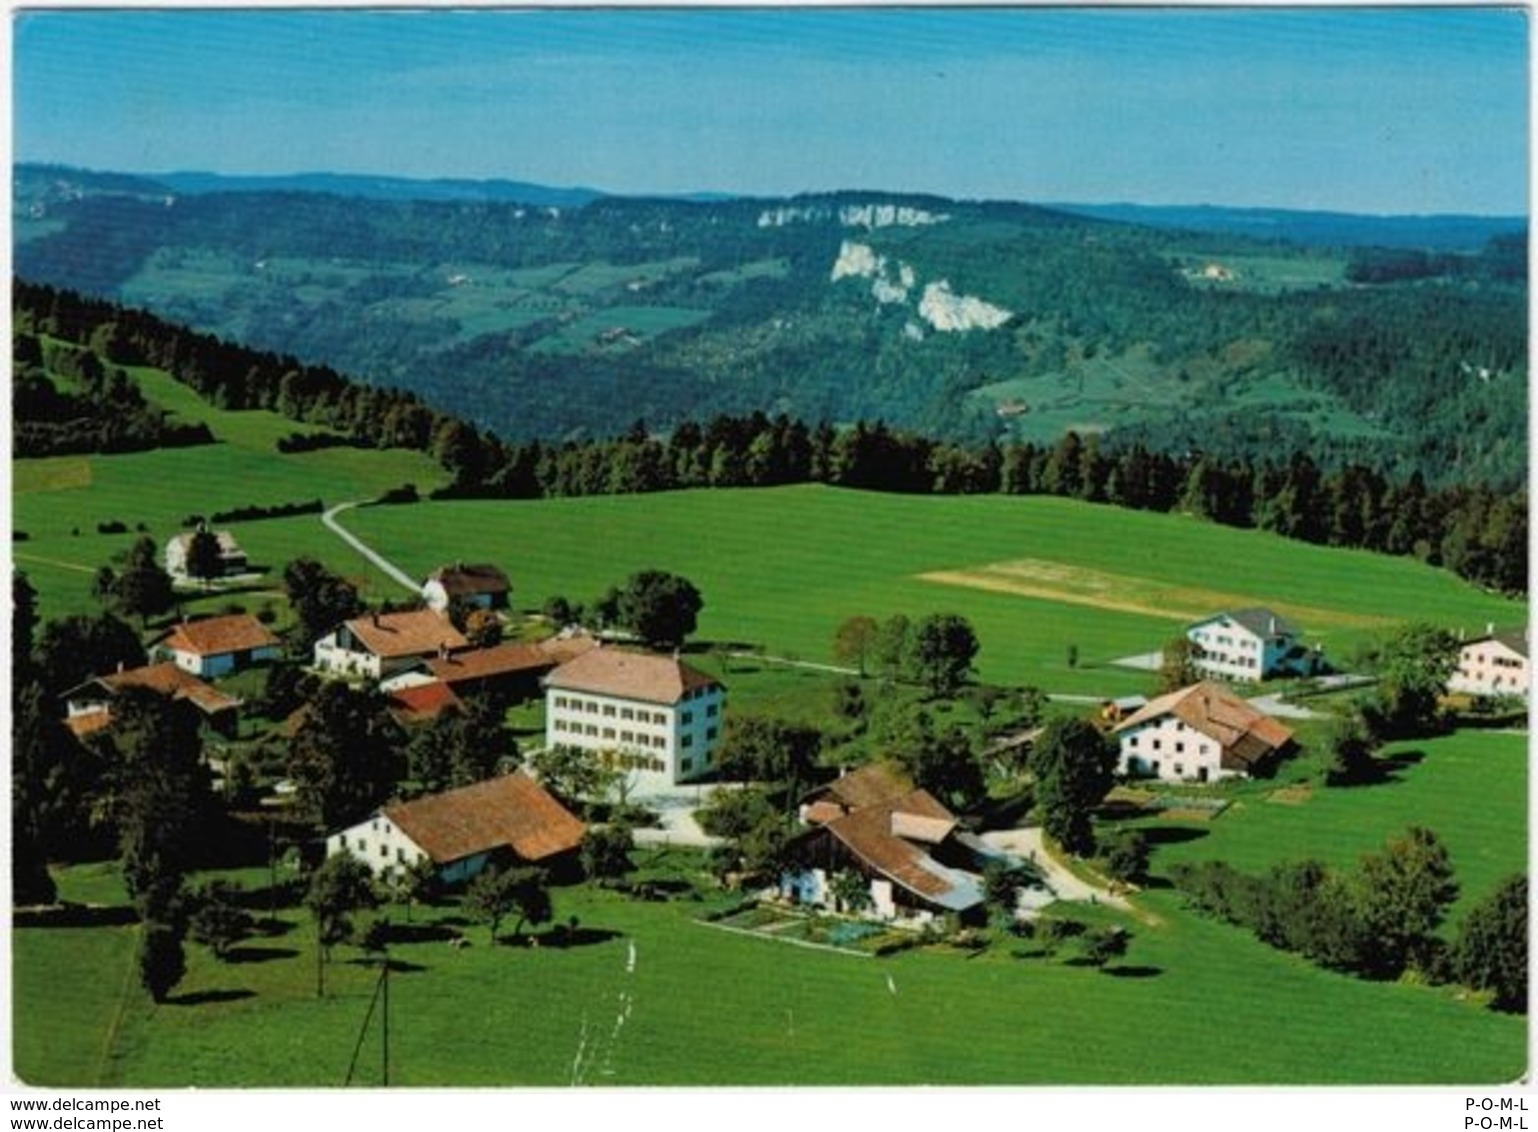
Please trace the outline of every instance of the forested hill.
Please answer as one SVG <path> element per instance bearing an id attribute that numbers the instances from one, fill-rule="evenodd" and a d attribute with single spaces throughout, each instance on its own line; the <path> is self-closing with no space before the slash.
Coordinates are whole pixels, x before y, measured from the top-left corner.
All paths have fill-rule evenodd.
<path id="1" fill-rule="evenodd" d="M 845 193 L 780 200 L 595 199 L 569 204 L 459 197 L 395 184 L 373 196 L 291 191 L 193 192 L 199 185 L 23 166 L 16 171 L 15 268 L 22 277 L 146 308 L 209 333 L 411 391 L 512 441 L 618 435 L 639 418 L 656 430 L 722 413 L 785 413 L 807 420 L 880 420 L 954 440 L 1054 442 L 1068 430 L 1100 435 L 1102 444 L 1248 459 L 1308 449 L 1325 468 L 1360 462 L 1400 481 L 1417 472 L 1434 484 L 1526 481 L 1526 236 L 1497 237 L 1475 250 L 1320 248 L 1103 221 L 1023 204 L 963 202 L 895 194 Z"/>

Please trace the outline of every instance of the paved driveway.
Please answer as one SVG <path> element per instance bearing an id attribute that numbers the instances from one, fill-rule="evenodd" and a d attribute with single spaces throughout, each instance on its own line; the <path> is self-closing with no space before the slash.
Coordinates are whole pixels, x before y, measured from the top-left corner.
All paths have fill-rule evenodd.
<path id="1" fill-rule="evenodd" d="M 1033 863 L 1045 879 L 1047 890 L 1033 888 L 1022 893 L 1019 910 L 1029 916 L 1056 900 L 1107 904 L 1130 911 L 1131 907 L 1124 898 L 1087 883 L 1060 865 L 1044 850 L 1040 826 L 1008 830 L 990 831 L 980 835 L 983 841 L 993 847 Z"/>

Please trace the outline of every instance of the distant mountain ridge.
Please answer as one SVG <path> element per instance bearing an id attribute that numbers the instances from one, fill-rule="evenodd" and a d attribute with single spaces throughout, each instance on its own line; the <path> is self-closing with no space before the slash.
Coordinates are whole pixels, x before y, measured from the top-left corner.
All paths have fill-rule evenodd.
<path id="1" fill-rule="evenodd" d="M 601 199 L 656 199 L 708 203 L 762 198 L 752 194 L 705 191 L 664 194 L 611 192 L 586 186 L 554 186 L 511 179 L 429 178 L 322 172 L 247 175 L 189 171 L 146 174 L 125 174 L 19 162 L 12 172 L 17 184 L 47 179 L 66 180 L 96 192 L 152 195 L 230 192 L 311 192 L 373 200 L 402 201 L 515 203 L 538 207 L 577 208 Z M 1133 203 L 1028 202 L 1042 208 L 1100 220 L 1162 228 L 1241 235 L 1264 241 L 1282 241 L 1305 247 L 1376 247 L 1468 252 L 1482 248 L 1492 237 L 1527 230 L 1527 217 L 1472 214 L 1402 215 L 1215 205 L 1148 205 Z M 941 200 L 929 194 L 853 192 L 805 194 L 814 197 L 851 196 Z"/>
<path id="2" fill-rule="evenodd" d="M 863 191 L 703 200 L 614 196 L 567 188 L 534 204 L 540 185 L 319 176 L 244 180 L 197 174 L 153 178 L 23 165 L 15 167 L 13 268 L 19 278 L 136 306 L 209 334 L 403 389 L 509 439 L 557 442 L 759 411 L 839 424 L 878 420 L 953 440 L 1053 442 L 1069 430 L 1116 445 L 1253 460 L 1260 453 L 1309 450 L 1326 466 L 1353 460 L 1402 478 L 1419 471 L 1430 482 L 1516 483 L 1526 479 L 1526 223 L 1490 218 L 1482 231 L 1453 218 L 1432 218 L 1461 244 L 1498 233 L 1472 250 L 1398 250 L 1384 241 L 1412 239 L 1404 220 L 1209 208 L 1157 210 L 1162 224 L 1030 204 Z M 1310 229 L 1354 237 L 1356 249 L 1279 240 Z"/>
<path id="3" fill-rule="evenodd" d="M 1461 252 L 1477 251 L 1495 236 L 1526 231 L 1526 216 L 1490 216 L 1466 214 L 1380 215 L 1266 208 L 1240 208 L 1214 205 L 1152 206 L 1127 203 L 1097 204 L 1049 203 L 1044 206 L 1092 218 L 1149 226 L 1242 235 L 1261 240 L 1281 240 L 1304 247 L 1376 247 Z"/>

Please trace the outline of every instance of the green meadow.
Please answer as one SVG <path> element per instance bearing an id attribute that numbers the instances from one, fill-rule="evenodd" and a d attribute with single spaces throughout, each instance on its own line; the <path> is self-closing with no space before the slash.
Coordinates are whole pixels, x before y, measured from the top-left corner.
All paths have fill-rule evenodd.
<path id="1" fill-rule="evenodd" d="M 1526 1072 L 1526 1019 L 1494 1013 L 1456 988 L 1358 981 L 1266 947 L 1241 930 L 1192 915 L 1158 883 L 1136 895 L 1137 916 L 1078 906 L 1064 914 L 1128 926 L 1132 950 L 1106 971 L 1032 954 L 1027 944 L 998 937 L 979 954 L 940 944 L 875 959 L 811 950 L 702 925 L 699 917 L 730 902 L 685 850 L 644 850 L 646 869 L 685 882 L 692 894 L 658 904 L 580 885 L 555 891 L 555 922 L 581 926 L 575 946 L 496 947 L 452 905 L 416 911 L 412 938 L 391 948 L 392 1085 L 1501 1084 Z M 414 576 L 450 561 L 493 561 L 508 571 L 523 610 L 557 594 L 586 603 L 639 568 L 661 568 L 689 576 L 705 595 L 696 658 L 732 683 L 734 705 L 801 717 L 826 698 L 828 673 L 719 653 L 722 644 L 825 665 L 836 626 L 848 616 L 961 612 L 977 627 L 981 679 L 1091 696 L 1150 690 L 1151 677 L 1109 662 L 1160 648 L 1196 611 L 1259 603 L 1282 610 L 1339 662 L 1388 625 L 1414 618 L 1472 631 L 1526 622 L 1526 609 L 1414 561 L 1322 548 L 1200 522 L 1043 497 L 908 497 L 809 486 L 519 502 L 458 501 L 348 510 L 343 523 Z M 343 1083 L 377 977 L 358 951 L 341 947 L 317 999 L 313 926 L 292 904 L 225 964 L 189 944 L 189 972 L 168 1003 L 153 1007 L 133 977 L 136 934 L 114 866 L 58 869 L 62 897 L 96 907 L 94 924 L 13 929 L 14 1071 L 26 1082 L 64 1086 L 337 1086 Z M 40 590 L 44 617 L 92 609 L 91 574 L 145 529 L 163 543 L 187 516 L 248 504 L 364 500 L 409 480 L 425 493 L 444 475 L 421 454 L 340 449 L 279 456 L 273 442 L 299 427 L 272 414 L 214 410 L 156 371 L 136 371 L 148 397 L 185 419 L 207 421 L 219 444 L 133 455 L 17 461 L 13 466 L 14 557 Z M 1247 871 L 1310 855 L 1344 867 L 1414 822 L 1433 828 L 1448 845 L 1463 891 L 1447 929 L 1527 857 L 1525 735 L 1468 731 L 1387 750 L 1395 771 L 1377 786 L 1288 791 L 1280 801 L 1266 782 L 1232 787 L 1229 810 L 1206 824 L 1156 819 L 1155 877 L 1179 861 L 1220 857 Z M 232 525 L 254 560 L 276 570 L 297 554 L 314 554 L 379 598 L 407 597 L 310 516 Z M 379 1033 L 365 1034 L 354 1083 L 379 1084 Z M 447 929 L 467 931 L 469 948 L 447 947 Z M 129 526 L 122 536 L 96 533 L 110 519 Z M 240 878 L 259 890 L 265 869 Z"/>
<path id="2" fill-rule="evenodd" d="M 535 609 L 551 594 L 588 602 L 635 570 L 654 567 L 685 574 L 706 599 L 698 634 L 701 640 L 760 644 L 772 654 L 828 663 L 834 629 L 848 616 L 959 612 L 974 621 L 982 644 L 978 669 L 985 680 L 1093 694 L 1143 689 L 1147 676 L 1104 665 L 1115 658 L 1154 651 L 1177 632 L 1205 591 L 1215 609 L 1240 603 L 1306 607 L 1303 632 L 1340 659 L 1384 625 L 1414 617 L 1481 632 L 1486 624 L 1525 622 L 1523 604 L 1482 593 L 1448 574 L 1413 561 L 1311 546 L 1259 532 L 1230 530 L 1183 516 L 1145 514 L 1047 497 L 917 497 L 864 493 L 810 485 L 777 489 L 723 490 L 524 502 L 441 502 L 349 512 L 346 525 L 407 571 L 420 575 L 446 560 L 494 560 L 514 579 L 516 604 Z M 1138 612 L 1126 611 L 1116 592 L 1088 598 L 1061 576 L 1011 593 L 981 587 L 975 575 L 1025 560 L 1118 578 L 1139 596 L 1178 586 L 1184 604 L 1164 609 L 1144 598 Z M 1066 663 L 1069 643 L 1078 646 L 1078 666 Z M 957 576 L 945 582 L 925 579 L 936 573 Z"/>
<path id="3" fill-rule="evenodd" d="M 472 943 L 460 951 L 433 937 L 392 947 L 390 1082 L 418 1086 L 1269 1084 L 1503 1084 L 1525 1072 L 1526 1020 L 1491 1012 L 1453 988 L 1366 982 L 1327 972 L 1259 943 L 1244 931 L 1189 914 L 1170 890 L 1152 888 L 1137 895 L 1138 918 L 1077 905 L 1058 911 L 1093 921 L 1120 922 L 1134 933 L 1129 954 L 1104 971 L 1033 953 L 1029 944 L 1000 937 L 979 954 L 940 944 L 872 960 L 717 930 L 697 921 L 732 898 L 713 889 L 691 852 L 661 849 L 639 854 L 648 873 L 687 879 L 695 895 L 657 904 L 583 886 L 555 890 L 556 922 L 578 918 L 580 945 L 488 946 L 485 927 L 467 925 L 453 906 L 416 910 L 413 930 L 425 938 L 434 924 L 465 931 Z M 250 939 L 227 965 L 190 945 L 188 974 L 169 1003 L 154 1008 L 124 976 L 135 943 L 133 926 L 16 930 L 16 1071 L 31 1083 L 124 1086 L 342 1085 L 369 1006 L 375 975 L 356 950 L 340 947 L 327 975 L 328 996 L 316 998 L 313 929 L 304 912 L 279 909 L 276 934 Z M 1307 854 L 1349 859 L 1413 817 L 1434 825 L 1447 838 L 1467 894 L 1479 894 L 1525 862 L 1520 794 L 1526 746 L 1511 735 L 1472 734 L 1436 741 L 1397 783 L 1329 794 L 1295 807 L 1244 802 L 1206 826 L 1207 837 L 1160 847 L 1153 871 L 1192 853 L 1221 853 L 1247 869 Z M 71 898 L 122 904 L 109 868 L 65 869 L 60 888 Z M 381 1083 L 378 1026 L 365 1033 L 353 1083 Z M 1469 809 L 1481 797 L 1510 798 L 1487 817 Z M 48 996 L 56 980 L 68 985 L 67 1002 Z M 266 879 L 255 869 L 244 878 L 254 888 Z"/>
<path id="4" fill-rule="evenodd" d="M 426 455 L 402 450 L 380 451 L 342 447 L 295 454 L 278 454 L 275 441 L 296 431 L 324 431 L 263 411 L 226 411 L 211 406 L 161 371 L 138 368 L 131 371 L 148 399 L 183 420 L 207 423 L 217 440 L 216 444 L 129 454 L 66 456 L 12 462 L 12 528 L 28 536 L 11 547 L 14 561 L 38 589 L 44 618 L 98 609 L 90 594 L 92 575 L 147 531 L 160 545 L 184 529 L 182 518 L 253 504 L 267 506 L 321 499 L 327 504 L 371 497 L 409 481 L 425 492 L 445 481 L 441 468 Z M 277 568 L 300 553 L 331 556 L 344 547 L 313 515 L 295 519 L 227 524 L 255 563 Z M 99 535 L 98 524 L 115 520 L 128 526 L 127 534 Z M 363 582 L 373 582 L 361 559 L 351 555 Z"/>

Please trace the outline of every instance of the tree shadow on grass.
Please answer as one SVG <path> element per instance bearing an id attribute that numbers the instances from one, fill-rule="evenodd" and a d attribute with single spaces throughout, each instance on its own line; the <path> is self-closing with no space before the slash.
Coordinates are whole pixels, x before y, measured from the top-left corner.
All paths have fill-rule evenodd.
<path id="1" fill-rule="evenodd" d="M 1119 965 L 1102 967 L 1102 971 L 1105 975 L 1115 978 L 1139 979 L 1156 977 L 1163 974 L 1163 969 L 1158 967 L 1145 965 Z"/>
<path id="2" fill-rule="evenodd" d="M 224 960 L 231 964 L 259 963 L 298 957 L 300 953 L 297 949 L 253 946 L 242 946 L 231 947 L 224 956 Z"/>
<path id="3" fill-rule="evenodd" d="M 459 933 L 457 929 L 441 921 L 433 923 L 392 923 L 388 929 L 387 937 L 390 944 L 406 944 L 444 941 L 459 938 Z"/>
<path id="4" fill-rule="evenodd" d="M 396 958 L 392 958 L 387 961 L 391 974 L 419 973 L 429 970 L 428 966 Z M 363 956 L 344 960 L 347 965 L 360 967 L 377 968 L 380 964 L 379 958 L 375 956 Z"/>
<path id="5" fill-rule="evenodd" d="M 1152 848 L 1165 845 L 1182 844 L 1202 839 L 1210 835 L 1210 830 L 1178 826 L 1149 826 L 1142 830 L 1147 844 Z"/>
<path id="6" fill-rule="evenodd" d="M 236 1001 L 255 997 L 255 992 L 248 989 L 236 989 L 200 991 L 168 997 L 165 1004 L 176 1006 L 196 1006 Z"/>
<path id="7" fill-rule="evenodd" d="M 1370 764 L 1348 777 L 1332 775 L 1327 778 L 1327 787 L 1334 789 L 1355 789 L 1399 784 L 1404 781 L 1403 773 L 1424 761 L 1425 753 L 1420 750 L 1409 750 L 1372 758 Z"/>
<path id="8" fill-rule="evenodd" d="M 65 903 L 60 905 L 33 909 L 17 909 L 13 915 L 13 925 L 18 928 L 31 927 L 77 927 L 126 926 L 138 922 L 138 915 L 130 905 L 92 906 Z"/>
<path id="9" fill-rule="evenodd" d="M 561 949 L 601 944 L 621 937 L 622 933 L 614 930 L 584 927 L 569 928 L 562 925 L 541 934 L 539 946 Z"/>

